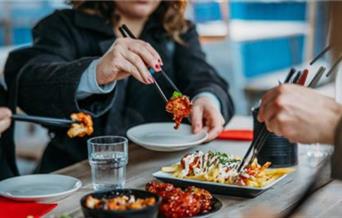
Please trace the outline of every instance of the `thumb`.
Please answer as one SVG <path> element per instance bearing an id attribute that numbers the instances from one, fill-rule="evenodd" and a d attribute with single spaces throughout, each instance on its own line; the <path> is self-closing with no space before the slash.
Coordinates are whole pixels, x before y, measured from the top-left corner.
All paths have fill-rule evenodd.
<path id="1" fill-rule="evenodd" d="M 191 121 L 192 125 L 192 129 L 194 133 L 197 133 L 202 129 L 203 125 L 203 108 L 200 106 L 195 106 L 192 108 Z"/>

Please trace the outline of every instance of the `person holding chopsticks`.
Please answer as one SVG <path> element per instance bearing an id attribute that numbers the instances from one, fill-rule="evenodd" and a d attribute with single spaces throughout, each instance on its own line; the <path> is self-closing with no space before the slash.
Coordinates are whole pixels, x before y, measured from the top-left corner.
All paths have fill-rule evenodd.
<path id="1" fill-rule="evenodd" d="M 333 99 L 329 97 L 321 95 L 316 91 L 302 86 L 286 84 L 277 87 L 267 92 L 262 98 L 258 118 L 259 122 L 264 122 L 268 130 L 276 134 L 287 138 L 292 141 L 310 144 L 317 143 L 334 144 L 334 151 L 331 162 L 331 177 L 342 181 L 342 106 Z M 261 207 L 257 207 L 244 214 L 244 217 L 259 217 L 272 218 L 283 217 L 270 208 Z"/>
<path id="2" fill-rule="evenodd" d="M 33 43 L 31 47 L 12 52 L 9 57 L 5 71 L 7 85 L 13 84 L 14 79 L 13 74 L 20 72 L 18 83 L 18 104 L 27 114 L 54 117 L 69 117 L 74 111 L 84 111 L 93 115 L 95 135 L 124 135 L 128 127 L 147 122 L 170 121 L 170 117 L 165 111 L 165 104 L 153 85 L 154 81 L 149 71 L 149 67 L 158 72 L 163 68 L 184 94 L 192 98 L 193 107 L 191 117 L 192 128 L 195 134 L 204 128 L 209 134 L 209 140 L 214 139 L 222 130 L 225 123 L 229 121 L 234 112 L 233 104 L 228 92 L 228 85 L 206 61 L 199 40 L 195 25 L 184 18 L 186 1 L 139 0 L 135 1 L 71 1 L 72 9 L 58 10 L 38 23 L 33 30 Z M 64 130 L 49 128 L 52 135 L 51 141 L 46 149 L 38 171 L 49 172 L 66 166 L 86 158 L 85 139 L 68 139 Z M 139 39 L 121 38 L 117 28 L 125 23 Z M 161 87 L 171 97 L 173 90 L 156 72 L 155 77 Z"/>

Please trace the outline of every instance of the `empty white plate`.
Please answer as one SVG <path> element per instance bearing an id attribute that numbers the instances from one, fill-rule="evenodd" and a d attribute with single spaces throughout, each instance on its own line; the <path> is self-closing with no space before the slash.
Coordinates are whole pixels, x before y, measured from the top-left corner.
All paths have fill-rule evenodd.
<path id="1" fill-rule="evenodd" d="M 178 130 L 174 129 L 174 123 L 150 123 L 140 125 L 130 128 L 127 132 L 127 137 L 133 142 L 146 148 L 146 149 L 158 151 L 169 152 L 183 150 L 187 149 L 194 146 L 202 143 L 207 139 L 208 135 L 205 131 L 201 131 L 201 132 L 197 134 L 193 134 L 192 131 L 191 126 L 186 124 L 181 124 Z"/>
<path id="2" fill-rule="evenodd" d="M 19 176 L 7 179 L 0 182 L 0 195 L 4 197 L 9 198 L 13 200 L 24 201 L 32 201 L 47 202 L 56 200 L 65 197 L 73 192 L 77 191 L 82 185 L 81 181 L 73 177 L 53 174 L 36 174 L 34 175 Z"/>

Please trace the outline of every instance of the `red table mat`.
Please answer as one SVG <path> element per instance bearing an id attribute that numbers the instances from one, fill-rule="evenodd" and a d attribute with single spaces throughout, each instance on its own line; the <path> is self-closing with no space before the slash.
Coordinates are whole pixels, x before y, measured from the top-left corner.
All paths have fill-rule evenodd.
<path id="1" fill-rule="evenodd" d="M 218 139 L 225 140 L 230 140 L 247 141 L 252 141 L 253 139 L 253 131 L 251 130 L 225 130 L 219 134 Z"/>
<path id="2" fill-rule="evenodd" d="M 26 218 L 30 216 L 34 218 L 38 218 L 44 215 L 50 211 L 57 206 L 57 204 L 53 204 L 30 202 L 22 202 L 10 200 L 2 197 L 0 197 L 0 218 Z"/>

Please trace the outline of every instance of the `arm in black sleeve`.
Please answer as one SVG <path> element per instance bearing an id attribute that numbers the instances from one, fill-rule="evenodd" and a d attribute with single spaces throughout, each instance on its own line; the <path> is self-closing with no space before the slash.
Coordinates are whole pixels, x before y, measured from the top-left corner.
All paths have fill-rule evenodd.
<path id="1" fill-rule="evenodd" d="M 36 115 L 60 117 L 69 117 L 71 113 L 82 110 L 92 113 L 95 116 L 102 114 L 109 109 L 113 101 L 113 92 L 99 97 L 95 96 L 90 97 L 81 101 L 76 101 L 76 93 L 82 75 L 92 61 L 99 57 L 78 57 L 77 51 L 75 47 L 76 44 L 71 34 L 75 29 L 68 28 L 68 24 L 63 21 L 65 18 L 61 15 L 55 13 L 41 21 L 33 30 L 33 46 L 16 52 L 22 57 L 17 59 L 23 62 L 16 63 L 16 54 L 11 54 L 6 64 L 5 75 L 11 78 L 10 74 L 20 74 L 17 72 L 10 72 L 19 70 L 21 75 L 18 81 L 18 104 L 27 113 Z M 14 84 L 8 78 L 6 81 L 8 85 Z M 16 65 L 20 65 L 19 69 Z"/>
<path id="2" fill-rule="evenodd" d="M 185 45 L 176 44 L 175 51 L 175 65 L 176 79 L 184 93 L 193 97 L 202 92 L 209 92 L 217 96 L 220 101 L 222 113 L 227 123 L 230 120 L 234 113 L 234 108 L 232 100 L 228 92 L 228 85 L 218 74 L 213 67 L 206 62 L 205 54 L 202 50 L 199 40 L 199 37 L 194 24 L 190 23 L 187 32 L 183 34 L 181 38 L 183 39 Z"/>

